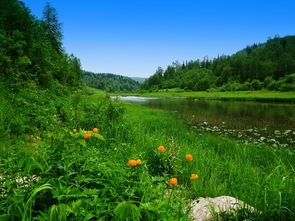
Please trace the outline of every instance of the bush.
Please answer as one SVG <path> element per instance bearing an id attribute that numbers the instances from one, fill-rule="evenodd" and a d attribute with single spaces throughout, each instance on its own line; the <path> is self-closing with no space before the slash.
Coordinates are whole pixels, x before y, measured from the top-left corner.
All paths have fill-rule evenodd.
<path id="1" fill-rule="evenodd" d="M 283 77 L 276 81 L 272 79 L 273 78 L 269 76 L 264 79 L 264 88 L 271 90 L 288 91 L 294 91 L 295 89 L 295 74 L 291 74 Z"/>
<path id="2" fill-rule="evenodd" d="M 250 84 L 254 91 L 255 90 L 261 90 L 263 86 L 263 83 L 260 81 L 255 79 L 253 80 L 252 80 Z"/>

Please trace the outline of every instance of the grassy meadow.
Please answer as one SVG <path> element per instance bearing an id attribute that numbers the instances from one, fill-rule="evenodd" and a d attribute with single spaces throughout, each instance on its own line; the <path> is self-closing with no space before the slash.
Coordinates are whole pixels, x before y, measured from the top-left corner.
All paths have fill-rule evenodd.
<path id="1" fill-rule="evenodd" d="M 256 100 L 289 101 L 295 101 L 295 92 L 291 92 L 269 91 L 265 90 L 257 91 L 226 91 L 222 92 L 216 91 L 217 92 L 210 91 L 212 92 L 202 91 L 193 91 L 187 92 L 183 90 L 179 89 L 168 89 L 166 90 L 160 90 L 157 92 L 135 93 L 130 94 L 126 93 L 119 94 L 119 95 L 126 96 L 130 95 L 131 96 L 155 97 L 184 97 L 200 99 L 221 99 L 252 100 Z"/>
<path id="2" fill-rule="evenodd" d="M 0 120 L 11 126 L 3 131 L 14 130 L 9 137 L 2 132 L 3 141 L 0 148 L 1 177 L 0 220 L 188 220 L 189 202 L 199 197 L 212 197 L 226 195 L 236 197 L 257 208 L 259 212 L 253 214 L 246 211 L 237 214 L 236 218 L 223 214 L 227 219 L 284 220 L 295 219 L 295 206 L 294 191 L 295 187 L 294 172 L 295 154 L 287 149 L 274 149 L 268 146 L 244 145 L 232 140 L 206 135 L 197 135 L 182 122 L 177 115 L 165 111 L 149 109 L 138 105 L 113 101 L 101 91 L 91 90 L 86 93 L 82 91 L 70 94 L 66 97 L 57 97 L 50 94 L 42 94 L 37 90 L 24 94 L 20 92 L 17 99 L 26 102 L 33 101 L 37 95 L 38 100 L 50 101 L 49 110 L 40 110 L 41 106 L 28 106 L 29 110 L 24 108 L 21 115 L 1 103 Z M 25 135 L 19 134 L 17 128 L 22 126 L 23 120 L 34 114 L 39 117 L 34 121 L 27 121 L 24 127 Z"/>

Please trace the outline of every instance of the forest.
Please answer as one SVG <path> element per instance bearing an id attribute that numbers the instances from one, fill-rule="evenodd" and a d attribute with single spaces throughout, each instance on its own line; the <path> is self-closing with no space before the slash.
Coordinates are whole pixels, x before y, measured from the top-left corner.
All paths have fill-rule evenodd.
<path id="1" fill-rule="evenodd" d="M 164 89 L 179 88 L 186 90 L 197 91 L 236 91 L 259 90 L 264 89 L 282 91 L 295 91 L 295 36 L 290 36 L 282 37 L 276 36 L 273 38 L 269 38 L 266 43 L 258 44 L 254 44 L 245 48 L 230 56 L 222 55 L 210 60 L 205 56 L 203 60 L 187 61 L 183 63 L 175 62 L 164 70 L 160 66 L 151 77 L 147 79 L 141 87 L 142 90 L 153 91 Z"/>
<path id="2" fill-rule="evenodd" d="M 11 88 L 16 88 L 21 86 L 25 87 L 29 84 L 33 84 L 45 88 L 59 87 L 59 85 L 74 86 L 79 85 L 81 75 L 80 62 L 75 56 L 66 54 L 62 46 L 62 41 L 63 35 L 61 29 L 61 25 L 58 20 L 56 10 L 48 4 L 45 6 L 42 21 L 30 14 L 30 10 L 20 1 L 12 0 L 1 0 L 0 17 L 0 77 L 5 86 Z"/>
<path id="3" fill-rule="evenodd" d="M 139 82 L 136 81 L 131 78 L 119 75 L 112 74 L 108 73 L 100 73 L 96 74 L 91 72 L 84 71 L 82 75 L 82 82 L 86 84 L 87 86 L 98 89 L 103 90 L 110 92 L 132 92 L 138 90 L 140 85 Z"/>

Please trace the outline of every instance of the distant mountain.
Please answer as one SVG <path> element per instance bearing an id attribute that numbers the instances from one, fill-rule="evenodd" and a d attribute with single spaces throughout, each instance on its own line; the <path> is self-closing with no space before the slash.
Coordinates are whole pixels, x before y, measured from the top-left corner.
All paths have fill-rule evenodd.
<path id="1" fill-rule="evenodd" d="M 147 78 L 137 77 L 129 77 L 132 79 L 140 83 L 140 84 L 144 82 Z"/>
<path id="2" fill-rule="evenodd" d="M 139 89 L 140 84 L 136 81 L 131 78 L 124 76 L 107 73 L 96 73 L 85 71 L 82 74 L 82 82 L 86 84 L 87 86 L 111 92 L 132 92 L 138 89 Z"/>

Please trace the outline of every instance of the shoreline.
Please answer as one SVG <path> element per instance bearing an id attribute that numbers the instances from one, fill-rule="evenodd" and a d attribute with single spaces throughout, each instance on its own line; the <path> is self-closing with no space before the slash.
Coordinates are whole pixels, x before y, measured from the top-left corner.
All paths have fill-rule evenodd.
<path id="1" fill-rule="evenodd" d="M 162 92 L 140 93 L 112 93 L 112 95 L 119 96 L 127 96 L 150 97 L 160 97 L 175 98 L 173 97 L 190 98 L 200 100 L 230 100 L 243 101 L 272 102 L 295 103 L 295 92 L 286 92 L 264 91 L 250 91 L 228 92 L 207 92 L 201 91 L 203 92 Z"/>

